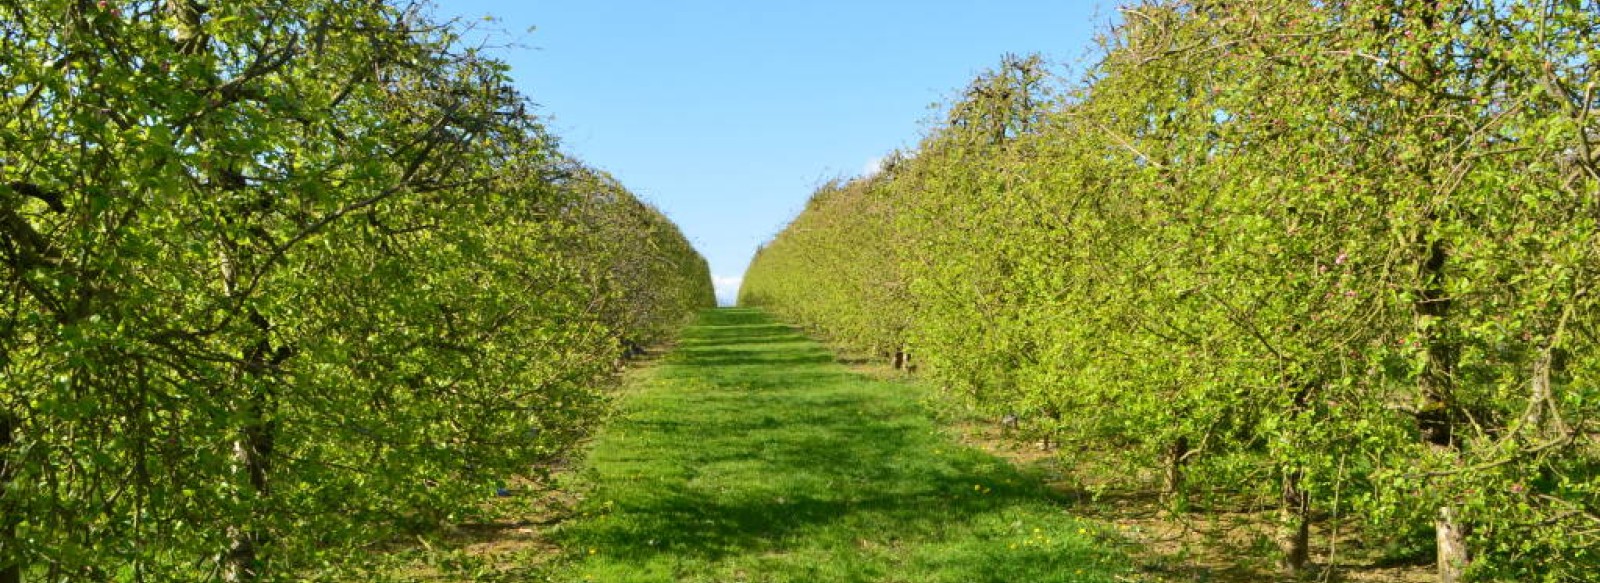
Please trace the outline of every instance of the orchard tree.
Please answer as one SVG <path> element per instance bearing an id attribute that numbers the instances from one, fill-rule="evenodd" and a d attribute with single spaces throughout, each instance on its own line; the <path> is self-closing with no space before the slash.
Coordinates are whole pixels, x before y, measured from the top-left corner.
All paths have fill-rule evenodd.
<path id="1" fill-rule="evenodd" d="M 1 353 L 0 430 L 0 582 L 34 572 L 51 579 L 265 580 L 299 578 L 318 565 L 349 563 L 348 551 L 408 528 L 430 528 L 473 512 L 478 499 L 511 474 L 533 474 L 576 442 L 600 414 L 621 338 L 637 323 L 657 338 L 710 295 L 703 262 L 673 228 L 614 231 L 617 246 L 669 248 L 684 269 L 652 272 L 643 287 L 678 290 L 640 298 L 646 321 L 606 321 L 594 306 L 614 293 L 581 276 L 610 260 L 567 252 L 588 225 L 562 215 L 582 199 L 550 178 L 562 158 L 508 80 L 506 66 L 460 46 L 457 28 L 425 19 L 420 6 L 365 2 L 98 2 L 40 0 L 0 4 L 0 100 L 12 114 L 0 128 Z"/>

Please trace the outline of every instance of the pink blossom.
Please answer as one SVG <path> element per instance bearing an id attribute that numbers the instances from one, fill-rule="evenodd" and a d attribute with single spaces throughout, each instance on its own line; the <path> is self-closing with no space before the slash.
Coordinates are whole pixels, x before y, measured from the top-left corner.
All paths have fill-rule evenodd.
<path id="1" fill-rule="evenodd" d="M 1340 265 L 1345 264 L 1348 259 L 1347 253 L 1342 252 L 1335 258 L 1335 264 Z"/>

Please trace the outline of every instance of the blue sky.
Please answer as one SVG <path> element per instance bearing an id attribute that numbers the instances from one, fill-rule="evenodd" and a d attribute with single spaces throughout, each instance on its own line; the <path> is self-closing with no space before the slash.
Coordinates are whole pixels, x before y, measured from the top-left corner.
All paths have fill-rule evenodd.
<path id="1" fill-rule="evenodd" d="M 798 213 L 816 186 L 833 177 L 859 175 L 888 151 L 915 146 L 942 104 L 1006 53 L 1042 53 L 1061 70 L 1091 54 L 1095 38 L 1115 15 L 1114 5 L 1098 1 L 924 1 L 820 0 L 789 2 L 714 0 L 607 1 L 589 0 L 498 2 L 483 0 L 439 0 L 436 16 L 474 21 L 489 35 L 494 54 L 511 64 L 517 84 L 535 103 L 568 152 L 609 173 L 675 221 L 710 263 L 723 301 L 729 300 L 754 251 Z M 498 22 L 480 22 L 488 14 Z"/>

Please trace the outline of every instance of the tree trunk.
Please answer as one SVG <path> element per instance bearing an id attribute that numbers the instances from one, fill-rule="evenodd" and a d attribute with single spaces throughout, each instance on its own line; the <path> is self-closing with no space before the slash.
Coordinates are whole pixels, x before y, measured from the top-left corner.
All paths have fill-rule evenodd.
<path id="1" fill-rule="evenodd" d="M 262 518 L 261 510 L 268 507 L 266 501 L 271 495 L 270 476 L 276 431 L 274 403 L 267 372 L 288 358 L 290 352 L 283 347 L 273 350 L 270 341 L 270 323 L 252 310 L 250 316 L 259 334 L 256 344 L 248 352 L 242 362 L 239 377 L 249 392 L 248 400 L 243 404 L 245 421 L 233 446 L 234 470 L 245 474 L 254 497 L 247 506 L 252 507 L 250 523 L 228 527 L 230 545 L 223 559 L 223 580 L 232 583 L 260 580 L 266 575 L 259 549 L 268 542 L 268 535 L 255 523 Z"/>
<path id="2" fill-rule="evenodd" d="M 1535 435 L 1544 433 L 1543 428 L 1545 421 L 1545 410 L 1549 405 L 1551 393 L 1550 379 L 1555 349 L 1548 348 L 1541 351 L 1533 364 L 1532 377 L 1530 383 L 1529 404 L 1524 420 L 1527 430 Z"/>
<path id="3" fill-rule="evenodd" d="M 250 401 L 251 419 L 243 428 L 239 439 L 234 442 L 234 466 L 248 475 L 250 485 L 257 499 L 251 506 L 260 509 L 267 505 L 262 501 L 270 495 L 269 480 L 272 452 L 275 442 L 275 423 L 267 419 L 269 400 L 266 391 L 257 391 Z M 261 545 L 266 542 L 266 535 L 256 525 L 244 526 L 229 526 L 230 545 L 223 562 L 223 580 L 232 583 L 260 580 L 265 574 L 259 554 Z"/>
<path id="4" fill-rule="evenodd" d="M 1466 526 L 1460 522 L 1455 508 L 1448 506 L 1439 509 L 1439 515 L 1435 523 L 1439 578 L 1441 583 L 1458 583 L 1463 581 L 1464 571 L 1471 561 L 1465 540 L 1467 532 Z"/>
<path id="5" fill-rule="evenodd" d="M 10 482 L 15 476 L 15 460 L 11 458 L 15 438 L 17 421 L 9 412 L 0 411 L 0 518 L 0 548 L 0 561 L 7 561 L 6 556 L 17 554 L 16 527 L 21 517 L 10 508 L 15 504 L 4 495 Z M 19 559 L 14 562 L 0 563 L 0 583 L 21 583 L 22 567 Z"/>
<path id="6" fill-rule="evenodd" d="M 1054 439 L 1059 427 L 1061 418 L 1061 412 L 1053 406 L 1047 406 L 1041 409 L 1041 416 L 1050 421 L 1050 424 L 1044 428 L 1041 444 L 1041 449 L 1045 451 L 1050 451 L 1060 444 Z"/>
<path id="7" fill-rule="evenodd" d="M 1417 419 L 1422 439 L 1435 450 L 1452 451 L 1459 447 L 1454 437 L 1454 370 L 1459 358 L 1459 351 L 1453 340 L 1446 336 L 1445 323 L 1452 303 L 1444 288 L 1448 248 L 1443 240 L 1429 242 L 1428 257 L 1422 266 L 1420 275 L 1424 285 L 1413 307 L 1416 323 L 1424 344 L 1426 360 L 1418 381 L 1418 389 L 1423 401 Z M 1471 559 L 1465 541 L 1466 526 L 1460 523 L 1456 508 L 1447 505 L 1438 509 L 1439 517 L 1436 521 L 1436 554 L 1441 583 L 1456 583 Z"/>
<path id="8" fill-rule="evenodd" d="M 1425 351 L 1425 364 L 1418 378 L 1418 389 L 1423 401 L 1417 418 L 1422 437 L 1427 443 L 1438 448 L 1454 448 L 1452 409 L 1454 369 L 1458 358 L 1458 352 L 1453 342 L 1444 336 L 1443 328 L 1452 302 L 1444 289 L 1444 269 L 1449 254 L 1443 241 L 1435 241 L 1429 244 L 1429 257 L 1422 267 L 1421 278 L 1425 283 L 1413 306 L 1415 322 Z"/>
<path id="9" fill-rule="evenodd" d="M 1424 349 L 1425 362 L 1417 381 L 1421 405 L 1417 420 L 1421 436 L 1427 446 L 1447 455 L 1459 454 L 1460 445 L 1454 434 L 1458 416 L 1454 388 L 1455 370 L 1460 358 L 1459 345 L 1450 333 L 1448 320 L 1453 302 L 1447 290 L 1447 266 L 1451 251 L 1450 243 L 1436 232 L 1436 225 L 1444 219 L 1435 211 L 1430 211 L 1414 242 L 1426 255 L 1418 267 L 1418 287 L 1413 305 L 1414 323 Z M 1460 522 L 1457 509 L 1447 503 L 1440 508 L 1436 528 L 1437 555 L 1441 582 L 1455 583 L 1470 560 L 1464 534 L 1467 527 Z M 1410 74 L 1426 87 L 1443 87 L 1451 70 L 1449 61 L 1435 61 L 1431 55 L 1439 53 L 1424 33 L 1420 54 L 1430 56 L 1414 59 Z M 1418 143 L 1433 144 L 1421 158 L 1424 162 L 1409 169 L 1437 193 L 1446 192 L 1437 185 L 1433 177 L 1436 171 L 1430 164 L 1445 154 L 1450 140 L 1431 135 L 1436 129 L 1424 129 L 1418 124 Z M 1448 22 L 1441 7 L 1433 3 L 1422 3 L 1396 12 L 1403 19 L 1415 19 L 1425 33 L 1431 33 Z M 1417 103 L 1420 111 L 1441 111 L 1440 92 L 1431 92 Z M 1454 492 L 1444 492 L 1443 499 L 1454 499 Z"/>
<path id="10" fill-rule="evenodd" d="M 906 366 L 908 357 L 907 353 L 902 349 L 897 349 L 893 354 L 893 368 L 896 370 L 904 370 Z"/>
<path id="11" fill-rule="evenodd" d="M 1299 469 L 1286 474 L 1283 479 L 1277 542 L 1281 554 L 1280 567 L 1288 575 L 1297 576 L 1303 573 L 1309 561 L 1310 502 L 1308 497 L 1302 488 L 1301 481 L 1303 474 Z"/>
<path id="12" fill-rule="evenodd" d="M 1165 472 L 1163 487 L 1163 497 L 1169 508 L 1175 511 L 1183 511 L 1186 506 L 1186 498 L 1184 494 L 1184 465 L 1190 452 L 1189 443 L 1186 437 L 1180 436 L 1169 446 L 1166 457 Z"/>

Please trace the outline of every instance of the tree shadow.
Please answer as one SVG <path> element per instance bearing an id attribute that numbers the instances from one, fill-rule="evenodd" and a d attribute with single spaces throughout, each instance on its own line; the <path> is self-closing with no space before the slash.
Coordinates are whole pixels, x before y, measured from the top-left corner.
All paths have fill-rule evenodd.
<path id="1" fill-rule="evenodd" d="M 1044 498 L 1059 500 L 1036 479 L 992 458 L 971 451 L 955 452 L 933 464 L 924 459 L 930 446 L 926 427 L 891 423 L 874 423 L 840 415 L 807 416 L 808 431 L 792 431 L 796 416 L 751 414 L 746 421 L 718 426 L 655 419 L 632 423 L 624 431 L 653 433 L 652 439 L 690 444 L 697 450 L 682 456 L 685 480 L 648 482 L 648 491 L 601 491 L 596 494 L 618 501 L 611 509 L 620 520 L 600 521 L 582 529 L 585 545 L 606 549 L 609 555 L 640 559 L 664 553 L 708 559 L 772 547 L 799 532 L 841 521 L 880 525 L 902 539 L 936 537 L 950 525 Z M 772 483 L 738 492 L 723 492 L 698 486 L 699 478 L 712 472 L 743 471 L 748 467 L 772 476 Z M 851 408 L 850 403 L 813 404 L 817 413 Z M 734 450 L 721 446 L 732 435 L 745 446 Z"/>
<path id="2" fill-rule="evenodd" d="M 779 550 L 801 538 L 826 531 L 874 533 L 898 540 L 941 543 L 957 529 L 1047 501 L 1065 504 L 1042 480 L 990 455 L 946 441 L 911 400 L 884 398 L 902 385 L 873 381 L 835 364 L 833 354 L 784 327 L 780 335 L 759 311 L 719 310 L 705 314 L 699 326 L 689 329 L 663 376 L 696 380 L 697 385 L 653 392 L 636 413 L 617 420 L 609 430 L 625 436 L 629 445 L 595 454 L 604 470 L 589 505 L 606 517 L 569 524 L 567 535 L 615 560 L 646 562 L 664 555 L 712 560 L 738 554 Z M 808 344 L 780 350 L 761 348 L 780 339 Z M 1055 563 L 1070 555 L 1042 553 L 1038 560 Z M 1036 549 L 1018 549 L 1013 554 L 1020 559 Z"/>

